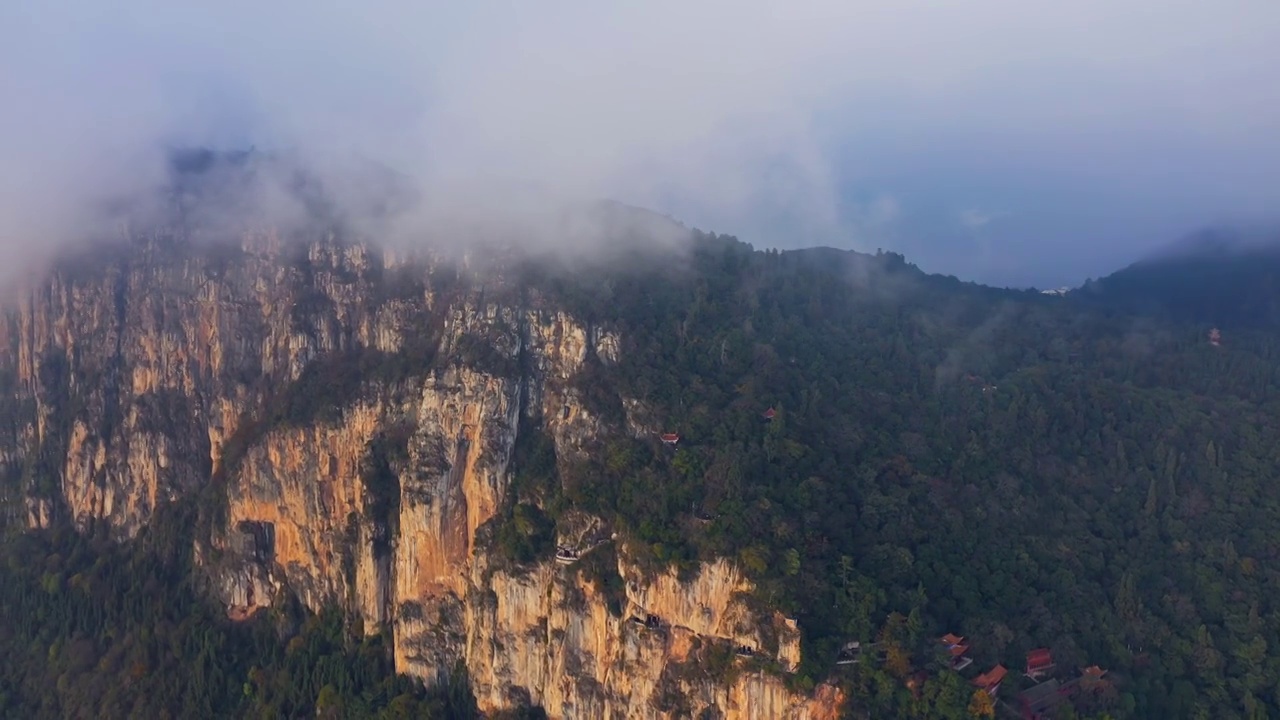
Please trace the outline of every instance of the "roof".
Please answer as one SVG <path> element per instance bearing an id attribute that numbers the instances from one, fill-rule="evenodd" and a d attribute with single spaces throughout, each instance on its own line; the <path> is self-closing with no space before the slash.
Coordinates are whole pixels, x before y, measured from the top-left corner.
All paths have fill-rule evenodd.
<path id="1" fill-rule="evenodd" d="M 952 656 L 959 656 L 964 654 L 970 647 L 966 644 L 959 644 L 955 645 L 951 645 L 949 649 Z"/>
<path id="2" fill-rule="evenodd" d="M 766 418 L 772 419 L 776 414 L 775 409 L 771 407 L 762 414 Z"/>
<path id="3" fill-rule="evenodd" d="M 1085 668 L 1083 671 L 1084 676 L 1096 678 L 1101 678 L 1107 671 L 1096 665 Z"/>
<path id="4" fill-rule="evenodd" d="M 1007 674 L 1007 669 L 1002 665 L 998 664 L 987 672 L 980 675 L 974 680 L 974 684 L 985 689 L 988 689 L 997 685 L 1002 681 Z"/>
<path id="5" fill-rule="evenodd" d="M 961 644 L 965 638 L 949 633 L 940 638 L 940 642 L 950 646 Z"/>
<path id="6" fill-rule="evenodd" d="M 1059 683 L 1055 680 L 1050 680 L 1033 687 L 1021 693 L 1020 697 L 1025 704 L 1034 711 L 1043 710 L 1059 701 L 1061 697 Z"/>
<path id="7" fill-rule="evenodd" d="M 1027 653 L 1027 664 L 1029 668 L 1045 668 L 1053 665 L 1053 661 L 1050 652 L 1047 648 L 1038 648 Z"/>
<path id="8" fill-rule="evenodd" d="M 661 439 L 665 442 L 675 442 L 679 440 L 679 435 L 674 433 L 665 433 L 661 435 Z"/>

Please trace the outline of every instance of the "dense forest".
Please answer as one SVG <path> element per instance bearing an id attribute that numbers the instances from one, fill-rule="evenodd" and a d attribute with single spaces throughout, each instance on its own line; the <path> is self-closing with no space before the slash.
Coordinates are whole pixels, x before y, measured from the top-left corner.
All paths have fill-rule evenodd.
<path id="1" fill-rule="evenodd" d="M 235 625 L 198 585 L 199 574 L 192 567 L 193 502 L 165 507 L 138 539 L 120 544 L 100 532 L 79 533 L 68 527 L 11 536 L 0 547 L 0 712 L 1 717 L 50 718 L 380 718 L 448 720 L 478 716 L 461 667 L 449 685 L 426 690 L 394 672 L 385 633 L 361 639 L 361 629 L 348 627 L 337 610 L 316 617 L 287 601 L 267 614 Z"/>
<path id="2" fill-rule="evenodd" d="M 1088 666 L 1107 671 L 1056 708 L 1057 717 L 1259 718 L 1280 715 L 1280 609 L 1274 599 L 1280 543 L 1280 497 L 1268 486 L 1280 467 L 1280 341 L 1231 314 L 1270 312 L 1249 292 L 1246 310 L 1219 302 L 1215 322 L 1167 301 L 1187 280 L 1147 283 L 1152 302 L 1133 303 L 1137 284 L 1103 281 L 1081 297 L 998 290 L 922 273 L 899 255 L 816 250 L 762 253 L 730 237 L 697 234 L 686 257 L 620 256 L 595 269 L 533 258 L 510 267 L 497 303 L 537 293 L 588 322 L 616 328 L 624 346 L 615 365 L 592 359 L 577 381 L 593 412 L 620 423 L 623 397 L 639 399 L 678 445 L 620 434 L 604 438 L 585 463 L 563 459 L 533 421 L 520 428 L 511 501 L 492 529 L 493 546 L 515 566 L 550 559 L 555 527 L 576 510 L 603 517 L 643 566 L 695 572 L 699 559 L 733 557 L 757 584 L 756 601 L 796 618 L 803 633 L 803 666 L 788 680 L 801 690 L 832 678 L 849 690 L 849 717 L 990 717 L 1015 704 L 1027 651 L 1048 647 L 1063 682 L 1076 682 Z M 474 712 L 460 668 L 454 685 L 428 692 L 393 676 L 383 638 L 366 639 L 333 616 L 310 617 L 286 603 L 269 617 L 233 626 L 202 598 L 182 503 L 130 544 L 60 530 L 8 539 L 0 574 L 0 714 L 23 716 L 463 717 Z M 312 416 L 329 408 L 324 393 L 284 389 L 285 414 Z M 965 636 L 974 664 L 957 673 L 937 650 L 945 632 Z M 996 705 L 974 690 L 973 679 L 999 662 L 1011 670 Z M 1213 271 L 1196 292 L 1222 298 L 1240 289 L 1236 275 Z M 851 640 L 879 648 L 857 664 L 836 665 L 839 650 Z M 614 593 L 622 586 L 610 562 L 583 565 Z M 338 394 L 352 379 L 337 377 L 320 384 Z M 1228 329 L 1215 344 L 1208 335 L 1216 324 Z"/>
<path id="3" fill-rule="evenodd" d="M 869 256 L 830 251 L 756 252 L 729 237 L 701 236 L 688 270 L 651 271 L 637 258 L 630 273 L 567 274 L 533 269 L 527 282 L 552 287 L 582 316 L 619 327 L 625 344 L 620 365 L 593 367 L 583 386 L 604 416 L 621 414 L 618 396 L 643 398 L 680 441 L 674 450 L 653 439 L 610 438 L 586 468 L 517 458 L 518 484 L 527 513 L 583 508 L 614 521 L 653 565 L 693 568 L 697 559 L 734 556 L 758 583 L 759 600 L 796 616 L 806 636 L 800 687 L 828 677 L 841 645 L 852 640 L 888 645 L 892 662 L 838 667 L 852 689 L 850 713 L 879 717 L 968 716 L 973 694 L 967 680 L 998 662 L 1014 670 L 1006 687 L 1032 684 L 1018 675 L 1028 649 L 1050 647 L 1064 682 L 1093 665 L 1106 670 L 1105 679 L 1055 710 L 1063 717 L 1264 717 L 1280 711 L 1280 617 L 1273 599 L 1280 503 L 1268 484 L 1280 466 L 1276 405 L 1280 347 L 1270 335 L 1241 329 L 1212 344 L 1209 325 L 1180 317 L 1176 302 L 1146 316 L 1094 286 L 1086 299 L 994 290 L 921 273 L 896 254 Z M 960 683 L 936 661 L 937 637 L 950 631 L 967 637 L 975 663 Z M 1223 297 L 1239 291 L 1229 273 L 1207 272 Z"/>

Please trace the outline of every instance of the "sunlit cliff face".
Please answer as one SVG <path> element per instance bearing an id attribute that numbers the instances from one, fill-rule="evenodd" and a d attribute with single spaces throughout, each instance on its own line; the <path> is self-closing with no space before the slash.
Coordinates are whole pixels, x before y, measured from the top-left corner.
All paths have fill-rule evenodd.
<path id="1" fill-rule="evenodd" d="M 615 427 L 586 408 L 574 383 L 585 362 L 617 363 L 623 339 L 611 328 L 583 321 L 541 300 L 493 291 L 501 283 L 459 284 L 456 273 L 364 245 L 321 242 L 299 246 L 266 232 L 244 234 L 237 246 L 199 245 L 163 232 L 100 256 L 101 263 L 56 272 L 0 319 L 0 370 L 13 378 L 15 422 L 0 434 L 0 472 L 15 481 L 14 512 L 35 527 L 63 514 L 82 527 L 100 519 L 124 537 L 138 533 L 160 503 L 199 493 L 211 520 L 197 544 L 197 557 L 232 619 L 247 618 L 291 592 L 312 610 L 337 604 L 369 632 L 391 628 L 397 669 L 433 683 L 464 661 L 481 706 L 488 710 L 535 702 L 556 717 L 683 717 L 713 706 L 727 717 L 832 717 L 841 697 L 826 687 L 812 697 L 788 691 L 778 676 L 751 669 L 706 671 L 710 654 L 745 646 L 791 670 L 799 661 L 799 628 L 782 616 L 758 616 L 741 601 L 752 586 L 731 562 L 709 563 L 693 580 L 643 574 L 628 562 L 624 538 L 607 539 L 594 552 L 615 552 L 626 601 L 615 606 L 573 566 L 547 560 L 519 573 L 493 561 L 482 531 L 507 500 L 514 448 L 521 426 L 532 423 L 552 439 L 559 457 L 581 455 L 610 433 L 651 434 L 639 399 L 623 398 L 629 416 Z M 331 402 L 307 404 L 309 393 L 324 393 L 351 372 L 335 362 L 365 356 L 361 380 Z M 627 618 L 660 618 L 647 628 Z M 283 396 L 287 412 L 272 415 Z"/>

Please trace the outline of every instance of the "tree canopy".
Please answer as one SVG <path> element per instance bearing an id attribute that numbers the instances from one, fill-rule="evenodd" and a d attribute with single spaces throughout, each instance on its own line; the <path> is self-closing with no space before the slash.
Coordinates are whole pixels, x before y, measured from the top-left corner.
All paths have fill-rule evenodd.
<path id="1" fill-rule="evenodd" d="M 700 235 L 686 269 L 544 278 L 582 316 L 617 327 L 624 343 L 619 364 L 594 367 L 582 387 L 606 418 L 622 414 L 619 398 L 638 398 L 679 442 L 674 449 L 653 438 L 610 437 L 584 467 L 562 464 L 555 497 L 540 496 L 544 507 L 585 508 L 614 522 L 652 564 L 693 567 L 699 558 L 735 557 L 757 583 L 760 599 L 798 618 L 805 635 L 803 677 L 826 678 L 844 641 L 873 641 L 892 612 L 919 618 L 908 644 L 911 665 L 923 667 L 938 634 L 957 631 L 971 639 L 976 669 L 1000 662 L 1016 668 L 1029 648 L 1050 646 L 1066 676 L 1100 664 L 1121 690 L 1095 710 L 1116 716 L 1243 717 L 1280 709 L 1280 618 L 1272 596 L 1280 501 L 1269 485 L 1280 466 L 1280 424 L 1276 419 L 1280 345 L 1272 334 L 1242 328 L 1214 346 L 1199 318 L 1112 308 L 1095 296 L 1076 299 L 986 288 L 921 273 L 894 253 L 869 256 L 826 251 L 757 252 L 731 238 Z M 887 708 L 864 676 L 857 702 Z M 955 691 L 957 707 L 969 708 L 970 693 Z"/>

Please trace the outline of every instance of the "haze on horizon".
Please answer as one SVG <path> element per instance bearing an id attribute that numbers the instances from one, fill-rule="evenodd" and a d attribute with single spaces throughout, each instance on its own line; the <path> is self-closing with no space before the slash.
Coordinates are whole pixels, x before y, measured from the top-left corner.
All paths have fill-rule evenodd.
<path id="1" fill-rule="evenodd" d="M 672 215 L 689 225 L 732 234 L 759 247 L 829 246 L 900 251 L 925 269 L 995 284 L 1057 286 L 1106 273 L 1205 224 L 1280 221 L 1280 5 L 1271 0 L 1127 0 L 927 2 L 923 0 L 622 2 L 454 3 L 224 2 L 196 9 L 150 0 L 44 3 L 21 0 L 0 10 L 0 266 L 11 271 L 84 230 L 86 208 L 109 194 L 148 187 L 160 179 L 162 149 L 173 144 L 288 149 L 318 162 L 340 180 L 348 157 L 370 158 L 418 178 L 430 197 L 471 198 L 480 189 L 534 186 L 565 197 L 614 199 Z"/>

